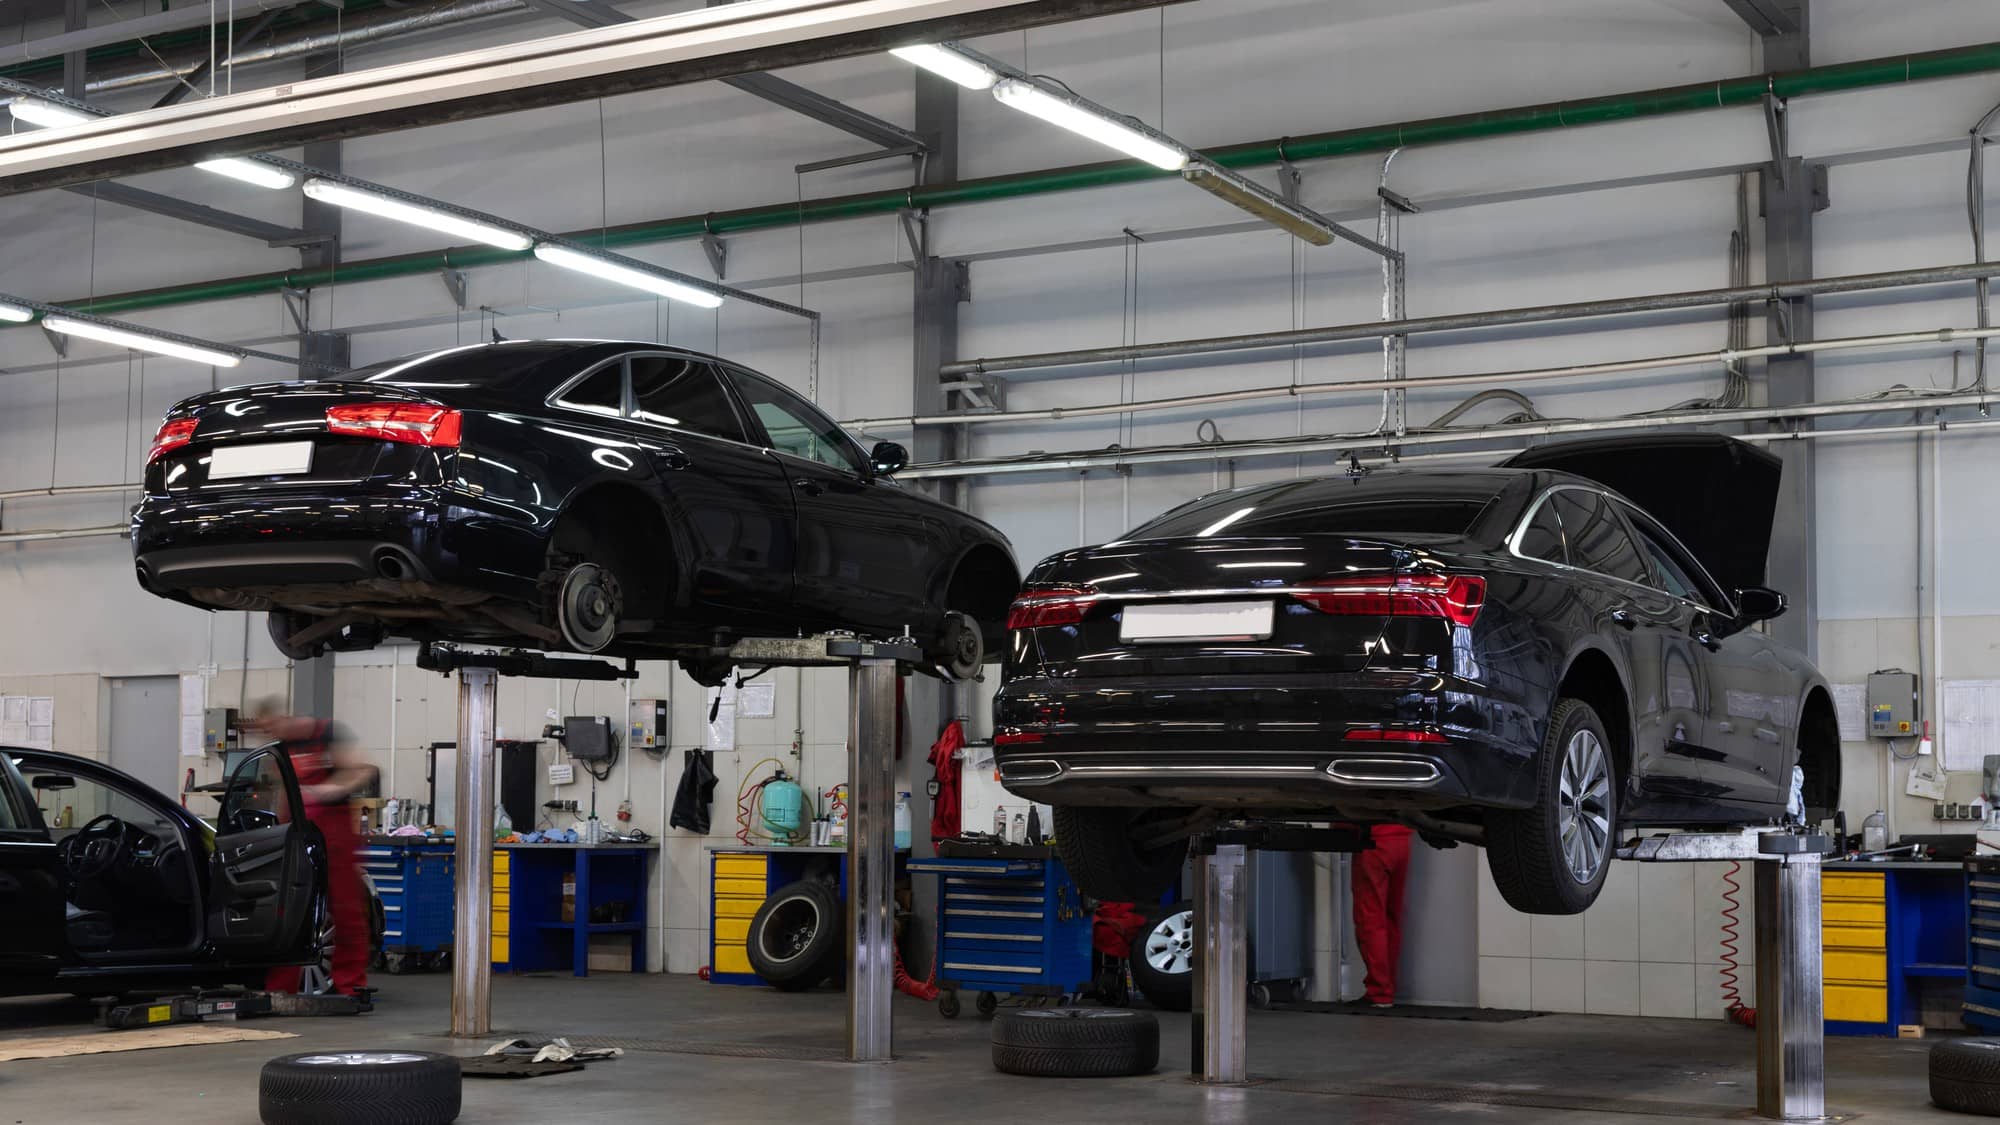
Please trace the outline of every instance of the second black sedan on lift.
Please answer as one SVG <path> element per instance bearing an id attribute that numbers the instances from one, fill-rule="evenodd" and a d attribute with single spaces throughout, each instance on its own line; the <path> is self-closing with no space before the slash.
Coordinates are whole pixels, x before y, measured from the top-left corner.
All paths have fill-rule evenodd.
<path id="1" fill-rule="evenodd" d="M 1019 583 L 1009 544 L 996 530 L 962 511 L 902 488 L 892 478 L 908 457 L 894 442 L 865 451 L 812 403 L 770 379 L 725 360 L 655 344 L 552 340 L 478 345 L 376 364 L 331 381 L 265 384 L 221 390 L 178 403 L 158 431 L 131 526 L 139 582 L 151 592 L 200 607 L 269 611 L 273 639 L 288 656 L 375 645 L 386 635 L 679 659 L 697 679 L 712 683 L 728 669 L 720 654 L 733 638 L 841 629 L 879 636 L 914 634 L 937 667 L 959 677 L 974 675 Z"/>
<path id="2" fill-rule="evenodd" d="M 1404 821 L 1434 839 L 1484 843 L 1496 886 L 1518 910 L 1577 913 L 1596 898 L 1621 830 L 1634 825 L 1740 824 L 1829 815 L 1840 789 L 1839 741 L 1828 687 L 1809 661 L 1753 627 L 1784 612 L 1784 597 L 1761 585 L 1780 476 L 1776 457 L 1713 434 L 1548 445 L 1492 469 L 1405 469 L 1261 485 L 1215 493 L 1171 511 L 1111 543 L 1058 554 L 1035 567 L 1009 617 L 1009 648 L 995 711 L 998 769 L 1011 792 L 1055 805 L 1058 846 L 1083 890 L 1102 899 L 1151 901 L 1179 871 L 1188 834 L 1217 819 Z"/>

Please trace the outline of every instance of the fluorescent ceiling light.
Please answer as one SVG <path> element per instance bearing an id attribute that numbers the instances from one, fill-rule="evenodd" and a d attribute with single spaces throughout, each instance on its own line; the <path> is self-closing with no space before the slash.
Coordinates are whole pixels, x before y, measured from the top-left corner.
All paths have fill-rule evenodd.
<path id="1" fill-rule="evenodd" d="M 534 243 L 528 235 L 474 219 L 336 181 L 315 178 L 306 180 L 303 190 L 307 196 L 328 204 L 356 210 L 513 251 L 528 250 Z"/>
<path id="2" fill-rule="evenodd" d="M 23 323 L 30 321 L 34 314 L 32 309 L 4 302 L 0 302 L 0 321 Z"/>
<path id="3" fill-rule="evenodd" d="M 553 243 L 542 243 L 534 247 L 535 256 L 545 262 L 676 300 L 706 308 L 719 307 L 724 301 L 720 295 L 708 290 L 697 288 L 659 274 L 626 266 L 619 263 Z"/>
<path id="4" fill-rule="evenodd" d="M 1056 94 L 1031 81 L 1011 77 L 1000 80 L 991 92 L 1001 103 L 1121 151 L 1165 170 L 1177 171 L 1189 164 L 1190 154 L 1183 148 L 1142 131 L 1079 99 Z"/>
<path id="5" fill-rule="evenodd" d="M 97 340 L 129 348 L 221 367 L 235 367 L 242 361 L 240 355 L 215 349 L 192 345 L 144 333 L 64 316 L 50 315 L 43 318 L 43 325 L 48 331 Z"/>
<path id="6" fill-rule="evenodd" d="M 10 104 L 10 112 L 15 119 L 39 127 L 54 128 L 82 123 L 97 119 L 93 114 L 35 98 L 17 97 Z"/>
<path id="7" fill-rule="evenodd" d="M 937 44 L 921 44 L 890 49 L 890 53 L 898 58 L 950 80 L 967 89 L 986 90 L 994 86 L 1000 76 L 989 67 L 945 45 Z"/>
<path id="8" fill-rule="evenodd" d="M 1324 246 L 1333 242 L 1336 236 L 1330 221 L 1239 175 L 1200 160 L 1183 169 L 1182 176 L 1186 181 L 1314 245 Z"/>
<path id="9" fill-rule="evenodd" d="M 296 184 L 296 177 L 283 169 L 248 158 L 232 157 L 198 162 L 195 167 L 208 172 L 228 177 L 260 187 L 275 190 L 288 188 Z"/>

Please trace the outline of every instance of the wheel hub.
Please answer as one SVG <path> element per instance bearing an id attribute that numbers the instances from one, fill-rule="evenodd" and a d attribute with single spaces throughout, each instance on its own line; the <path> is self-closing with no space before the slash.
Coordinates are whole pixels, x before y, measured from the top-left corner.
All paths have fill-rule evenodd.
<path id="1" fill-rule="evenodd" d="M 1191 972 L 1193 946 L 1192 911 L 1182 911 L 1162 919 L 1149 935 L 1144 953 L 1147 962 L 1155 971 L 1171 974 Z"/>
<path id="2" fill-rule="evenodd" d="M 577 651 L 596 652 L 608 645 L 616 633 L 620 594 L 616 578 L 596 564 L 584 563 L 572 567 L 564 576 L 558 599 L 558 621 L 565 640 Z"/>
<path id="3" fill-rule="evenodd" d="M 1609 761 L 1602 743 L 1590 730 L 1579 730 L 1572 735 L 1565 747 L 1559 779 L 1559 830 L 1565 869 L 1578 884 L 1587 885 L 1594 881 L 1609 857 L 1611 804 Z"/>

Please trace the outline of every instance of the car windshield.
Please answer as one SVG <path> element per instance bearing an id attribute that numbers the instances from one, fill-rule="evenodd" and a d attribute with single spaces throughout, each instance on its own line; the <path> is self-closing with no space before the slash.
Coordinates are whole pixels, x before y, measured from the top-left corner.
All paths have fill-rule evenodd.
<path id="1" fill-rule="evenodd" d="M 399 357 L 345 372 L 338 379 L 401 387 L 460 387 L 504 383 L 549 361 L 576 352 L 574 343 L 523 342 L 473 345 Z"/>
<path id="2" fill-rule="evenodd" d="M 1377 477 L 1293 481 L 1219 492 L 1174 509 L 1126 534 L 1128 540 L 1188 537 L 1293 535 L 1300 534 L 1429 534 L 1459 536 L 1466 534 L 1498 490 L 1499 481 L 1483 476 L 1384 475 Z"/>

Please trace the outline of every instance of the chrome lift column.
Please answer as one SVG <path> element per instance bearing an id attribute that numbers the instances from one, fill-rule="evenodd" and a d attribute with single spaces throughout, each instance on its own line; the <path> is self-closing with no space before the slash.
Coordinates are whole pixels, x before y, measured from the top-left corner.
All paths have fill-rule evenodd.
<path id="1" fill-rule="evenodd" d="M 455 796 L 455 922 L 452 964 L 453 979 L 451 1033 L 454 1038 L 486 1037 L 491 1031 L 491 892 L 493 884 L 494 752 L 497 675 L 492 667 L 465 667 L 460 670 L 457 737 L 457 780 Z"/>
<path id="2" fill-rule="evenodd" d="M 1197 937 L 1194 963 L 1191 1071 L 1203 1083 L 1240 1084 L 1248 1081 L 1247 1052 L 1249 876 L 1246 844 L 1220 842 L 1207 851 L 1198 842 L 1194 868 L 1194 927 Z"/>
<path id="3" fill-rule="evenodd" d="M 894 659 L 854 659 L 850 673 L 848 893 L 849 910 L 847 1055 L 850 1061 L 885 1061 L 891 1058 L 895 952 L 893 931 L 896 690 L 898 668 Z"/>

